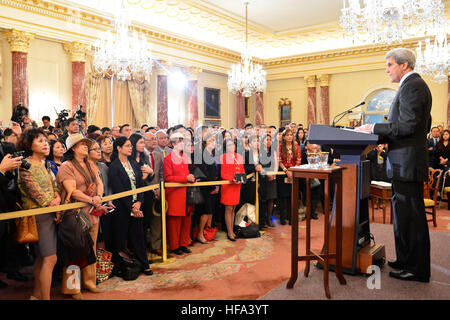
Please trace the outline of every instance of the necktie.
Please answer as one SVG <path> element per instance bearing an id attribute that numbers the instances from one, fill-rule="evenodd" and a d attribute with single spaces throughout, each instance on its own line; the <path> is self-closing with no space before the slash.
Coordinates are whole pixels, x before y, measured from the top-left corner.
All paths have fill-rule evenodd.
<path id="1" fill-rule="evenodd" d="M 154 167 L 154 159 L 152 151 L 150 154 L 151 158 L 152 167 L 154 170 L 155 165 Z"/>

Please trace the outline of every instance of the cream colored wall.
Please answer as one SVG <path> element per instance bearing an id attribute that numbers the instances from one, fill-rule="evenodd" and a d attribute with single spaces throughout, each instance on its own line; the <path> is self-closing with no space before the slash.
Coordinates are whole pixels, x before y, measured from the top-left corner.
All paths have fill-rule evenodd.
<path id="1" fill-rule="evenodd" d="M 267 88 L 264 94 L 264 121 L 267 126 L 274 125 L 279 128 L 280 124 L 280 120 L 278 104 L 281 98 L 288 98 L 292 102 L 291 119 L 293 122 L 306 124 L 307 114 L 307 91 L 306 84 L 303 78 L 291 78 L 293 79 L 277 80 L 272 80 L 267 82 Z"/>
<path id="2" fill-rule="evenodd" d="M 330 111 L 330 124 L 335 115 L 360 103 L 372 90 L 384 87 L 388 87 L 396 89 L 399 85 L 390 83 L 389 79 L 384 69 L 331 74 L 329 91 Z M 293 78 L 289 79 L 268 81 L 267 88 L 264 98 L 264 112 L 266 125 L 279 125 L 278 101 L 282 98 L 289 98 L 292 102 L 292 121 L 298 123 L 306 124 L 307 120 L 307 89 L 306 84 L 303 78 Z M 447 116 L 447 82 L 440 84 L 426 80 L 431 91 L 433 100 L 432 112 L 433 123 L 442 123 L 446 126 Z M 320 84 L 317 81 L 317 118 L 319 123 L 321 118 Z M 339 124 L 348 125 L 348 118 L 343 118 Z M 322 74 L 327 74 L 326 69 Z"/>
<path id="3" fill-rule="evenodd" d="M 11 76 L 12 70 L 11 57 L 11 53 L 9 49 L 9 45 L 7 41 L 0 37 L 0 49 L 2 57 L 1 58 L 2 62 L 1 66 L 2 78 L 2 85 L 0 88 L 0 120 L 9 120 L 11 116 L 12 106 L 12 89 Z"/>
<path id="4" fill-rule="evenodd" d="M 199 123 L 204 123 L 204 87 L 220 89 L 220 104 L 221 122 L 221 126 L 228 128 L 236 126 L 236 96 L 228 92 L 227 81 L 227 76 L 213 73 L 205 72 L 199 73 L 198 82 L 198 113 Z"/>
<path id="5" fill-rule="evenodd" d="M 40 120 L 43 115 L 49 115 L 53 124 L 56 117 L 55 107 L 57 110 L 66 109 L 71 109 L 72 89 L 72 85 L 71 81 L 72 77 L 71 62 L 68 54 L 65 52 L 61 43 L 45 40 L 35 39 L 30 42 L 27 65 L 28 71 L 29 97 L 29 107 L 32 118 L 40 124 Z M 12 84 L 11 79 L 12 65 L 10 47 L 8 43 L 5 39 L 1 39 L 3 85 L 0 89 L 0 119 L 5 120 L 9 120 L 11 116 L 12 106 Z"/>
<path id="6" fill-rule="evenodd" d="M 52 124 L 57 116 L 55 110 L 67 109 L 71 110 L 72 100 L 72 67 L 69 54 L 65 51 L 61 43 L 45 40 L 36 39 L 31 42 L 28 58 L 29 103 L 30 114 L 34 120 L 40 124 L 43 115 L 48 115 L 51 119 Z"/>

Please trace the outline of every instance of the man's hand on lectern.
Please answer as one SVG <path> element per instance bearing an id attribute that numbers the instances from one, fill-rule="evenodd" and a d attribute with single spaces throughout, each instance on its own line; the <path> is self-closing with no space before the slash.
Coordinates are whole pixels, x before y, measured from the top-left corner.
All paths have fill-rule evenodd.
<path id="1" fill-rule="evenodd" d="M 373 126 L 375 125 L 371 124 L 367 124 L 363 125 L 359 127 L 354 128 L 354 131 L 359 132 L 373 133 Z"/>

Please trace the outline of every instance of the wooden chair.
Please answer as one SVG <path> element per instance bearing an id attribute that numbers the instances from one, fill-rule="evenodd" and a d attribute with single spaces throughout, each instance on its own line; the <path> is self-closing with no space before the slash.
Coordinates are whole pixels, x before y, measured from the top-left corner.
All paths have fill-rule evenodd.
<path id="1" fill-rule="evenodd" d="M 428 171 L 428 181 L 424 182 L 424 196 L 425 212 L 432 215 L 432 219 L 426 221 L 432 221 L 435 228 L 437 225 L 436 218 L 436 214 L 438 203 L 437 198 L 439 190 L 440 181 L 442 176 L 442 169 L 434 169 L 430 167 Z"/>
<path id="2" fill-rule="evenodd" d="M 441 200 L 445 199 L 447 201 L 448 205 L 448 210 L 450 210 L 450 187 L 445 187 L 446 181 L 446 180 L 450 179 L 450 170 L 447 170 L 443 175 L 443 185 L 441 195 Z"/>

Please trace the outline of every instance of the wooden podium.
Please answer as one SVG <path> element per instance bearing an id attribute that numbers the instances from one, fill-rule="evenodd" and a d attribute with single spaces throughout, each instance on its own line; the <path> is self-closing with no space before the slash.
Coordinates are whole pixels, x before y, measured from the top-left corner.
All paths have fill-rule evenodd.
<path id="1" fill-rule="evenodd" d="M 342 182 L 344 189 L 342 200 L 343 213 L 342 218 L 342 230 L 343 234 L 342 243 L 342 261 L 343 271 L 349 274 L 366 273 L 366 270 L 361 270 L 359 261 L 361 261 L 360 255 L 366 252 L 372 252 L 366 249 L 371 248 L 371 239 L 369 219 L 369 207 L 368 207 L 370 191 L 370 162 L 363 158 L 364 150 L 369 146 L 378 144 L 378 136 L 376 135 L 358 132 L 343 128 L 339 128 L 323 125 L 316 125 L 312 124 L 309 129 L 307 141 L 314 144 L 330 146 L 340 157 L 339 166 L 345 168 L 342 172 Z M 330 224 L 330 250 L 335 250 L 336 246 L 335 239 L 336 226 L 334 217 L 335 213 L 336 193 L 335 194 Z M 332 261 L 330 269 L 334 269 Z M 323 267 L 319 262 L 318 266 Z"/>

